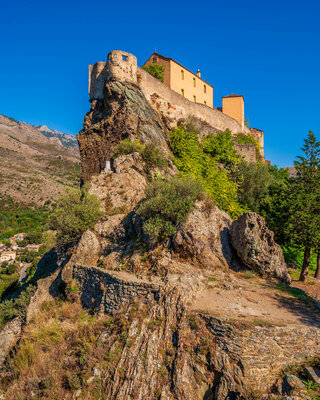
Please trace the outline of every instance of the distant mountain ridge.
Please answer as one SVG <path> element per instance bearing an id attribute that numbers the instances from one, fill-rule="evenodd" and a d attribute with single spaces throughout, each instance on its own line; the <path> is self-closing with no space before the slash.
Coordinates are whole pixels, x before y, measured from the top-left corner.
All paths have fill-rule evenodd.
<path id="1" fill-rule="evenodd" d="M 0 196 L 8 196 L 19 202 L 30 204 L 34 203 L 39 205 L 49 200 L 54 201 L 63 190 L 64 186 L 78 186 L 80 169 L 78 144 L 75 136 L 50 129 L 46 125 L 34 126 L 0 114 Z"/>
<path id="2" fill-rule="evenodd" d="M 60 141 L 63 146 L 68 147 L 74 147 L 78 148 L 78 146 L 76 136 L 69 134 L 67 134 L 54 130 L 51 129 L 45 125 L 40 125 L 42 126 L 35 126 L 42 134 L 49 138 L 56 138 Z"/>

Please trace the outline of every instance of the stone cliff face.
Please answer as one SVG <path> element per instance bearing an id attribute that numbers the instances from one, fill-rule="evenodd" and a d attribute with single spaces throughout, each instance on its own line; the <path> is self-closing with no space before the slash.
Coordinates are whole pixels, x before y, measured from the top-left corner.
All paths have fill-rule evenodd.
<path id="1" fill-rule="evenodd" d="M 139 87 L 131 81 L 120 82 L 115 80 L 110 80 L 104 87 L 104 100 L 93 100 L 90 112 L 85 116 L 83 130 L 78 133 L 78 139 L 81 157 L 82 172 L 81 173 L 82 181 L 88 181 L 92 175 L 100 173 L 105 167 L 105 162 L 111 159 L 115 145 L 125 138 L 134 139 L 138 139 L 142 144 L 155 143 L 167 150 L 167 143 L 165 139 L 164 128 L 157 114 L 148 103 Z"/>

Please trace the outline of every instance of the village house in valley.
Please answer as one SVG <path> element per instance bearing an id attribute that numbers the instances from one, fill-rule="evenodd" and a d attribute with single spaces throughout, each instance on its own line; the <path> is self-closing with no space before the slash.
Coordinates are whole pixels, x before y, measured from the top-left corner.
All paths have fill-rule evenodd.
<path id="1" fill-rule="evenodd" d="M 33 251 L 38 252 L 40 247 L 41 247 L 41 244 L 28 244 L 26 247 L 28 251 Z"/>
<path id="2" fill-rule="evenodd" d="M 7 261 L 8 262 L 15 261 L 16 257 L 16 252 L 14 251 L 5 251 L 1 253 L 0 258 L 0 263 Z"/>

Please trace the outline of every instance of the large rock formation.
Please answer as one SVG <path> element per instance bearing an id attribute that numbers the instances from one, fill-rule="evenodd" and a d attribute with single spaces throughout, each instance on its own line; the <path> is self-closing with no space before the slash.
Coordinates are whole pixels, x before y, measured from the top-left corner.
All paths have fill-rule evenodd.
<path id="1" fill-rule="evenodd" d="M 266 275 L 273 276 L 287 283 L 291 281 L 284 258 L 281 247 L 274 241 L 274 233 L 267 228 L 265 220 L 258 214 L 252 212 L 248 212 L 243 214 L 235 221 L 231 224 L 231 239 L 232 245 L 236 250 L 239 256 L 247 266 L 261 274 Z"/>
<path id="2" fill-rule="evenodd" d="M 110 80 L 104 87 L 105 96 L 104 101 L 100 100 L 93 100 L 90 112 L 85 116 L 83 128 L 77 136 L 80 150 L 82 170 L 81 175 L 82 181 L 88 181 L 93 174 L 100 173 L 105 167 L 106 161 L 111 159 L 115 145 L 125 138 L 138 139 L 143 143 L 156 143 L 165 149 L 168 149 L 164 134 L 162 129 L 162 125 L 158 115 L 152 108 L 144 96 L 141 90 L 134 82 Z"/>
<path id="3" fill-rule="evenodd" d="M 240 269 L 240 263 L 236 254 L 230 243 L 229 230 L 233 221 L 228 214 L 222 211 L 217 207 L 209 202 L 205 201 L 198 201 L 195 205 L 194 209 L 189 215 L 187 220 L 174 235 L 172 242 L 174 250 L 183 257 L 195 260 L 207 268 L 213 268 L 230 267 L 234 269 Z"/>

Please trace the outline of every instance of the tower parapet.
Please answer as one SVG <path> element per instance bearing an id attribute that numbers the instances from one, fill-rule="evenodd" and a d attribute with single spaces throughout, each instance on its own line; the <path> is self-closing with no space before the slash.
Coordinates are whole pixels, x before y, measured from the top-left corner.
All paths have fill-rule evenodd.
<path id="1" fill-rule="evenodd" d="M 89 90 L 90 100 L 103 100 L 104 96 L 104 87 L 106 82 L 113 79 L 121 81 L 129 81 L 137 83 L 137 58 L 132 54 L 119 50 L 115 50 L 108 53 L 108 58 L 106 62 L 97 62 L 93 65 L 89 65 Z"/>
<path id="2" fill-rule="evenodd" d="M 128 80 L 137 83 L 137 58 L 133 55 L 129 53 L 118 50 L 114 50 L 108 54 L 107 65 L 107 81 L 113 78 L 120 81 Z"/>

